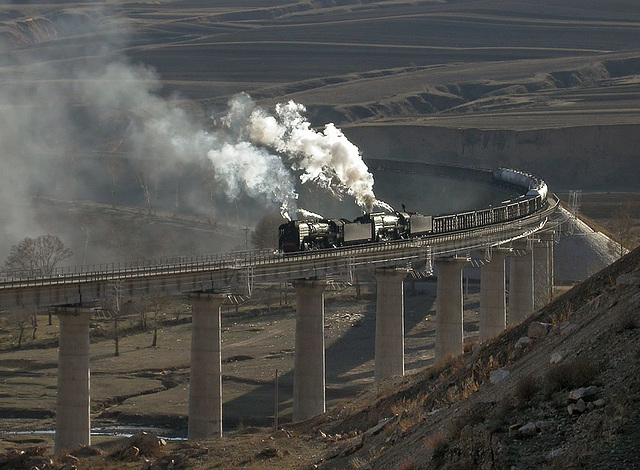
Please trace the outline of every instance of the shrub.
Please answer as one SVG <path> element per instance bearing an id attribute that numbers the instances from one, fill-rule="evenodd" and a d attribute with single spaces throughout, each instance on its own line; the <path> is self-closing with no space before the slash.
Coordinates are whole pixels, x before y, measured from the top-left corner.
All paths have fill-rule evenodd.
<path id="1" fill-rule="evenodd" d="M 615 326 L 615 330 L 618 334 L 628 330 L 632 330 L 640 327 L 640 316 L 635 312 L 627 312 L 622 315 L 618 321 Z"/>
<path id="2" fill-rule="evenodd" d="M 445 436 L 439 435 L 433 442 L 432 461 L 436 467 L 440 467 L 445 461 L 450 445 L 448 440 Z"/>
<path id="3" fill-rule="evenodd" d="M 367 463 L 363 458 L 356 456 L 349 458 L 349 463 L 351 468 L 355 469 L 359 469 L 364 468 Z"/>
<path id="4" fill-rule="evenodd" d="M 539 379 L 533 375 L 529 375 L 520 379 L 515 388 L 515 396 L 517 403 L 520 407 L 524 407 L 528 402 L 530 402 L 539 390 Z"/>
<path id="5" fill-rule="evenodd" d="M 572 306 L 569 302 L 563 306 L 561 311 L 557 311 L 552 314 L 551 323 L 554 325 L 560 324 L 566 322 L 574 313 Z"/>
<path id="6" fill-rule="evenodd" d="M 415 470 L 418 468 L 413 460 L 408 460 L 406 461 L 398 467 L 398 470 Z"/>
<path id="7" fill-rule="evenodd" d="M 457 440 L 461 434 L 463 429 L 468 426 L 474 426 L 485 422 L 487 409 L 485 407 L 475 406 L 467 411 L 467 412 L 456 417 L 451 420 L 451 430 L 450 437 Z"/>
<path id="8" fill-rule="evenodd" d="M 546 381 L 547 392 L 549 395 L 560 390 L 569 390 L 579 388 L 585 386 L 590 385 L 598 373 L 598 366 L 593 361 L 583 360 L 576 360 L 555 365 L 550 368 L 547 374 Z"/>

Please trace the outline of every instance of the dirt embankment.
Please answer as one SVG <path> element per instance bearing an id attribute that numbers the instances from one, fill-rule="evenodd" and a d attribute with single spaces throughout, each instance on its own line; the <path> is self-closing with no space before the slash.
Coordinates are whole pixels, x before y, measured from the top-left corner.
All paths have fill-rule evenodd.
<path id="1" fill-rule="evenodd" d="M 576 93 L 580 94 L 582 103 L 592 101 L 595 108 L 600 107 L 599 103 L 610 99 L 619 100 L 637 81 L 640 65 L 640 57 L 626 57 L 609 60 L 601 60 L 576 67 L 548 64 L 549 70 L 544 72 L 536 71 L 527 76 L 491 79 L 487 78 L 439 82 L 437 73 L 426 69 L 421 72 L 417 68 L 403 70 L 399 69 L 341 77 L 345 82 L 360 79 L 388 79 L 389 75 L 404 75 L 424 73 L 425 83 L 409 92 L 388 93 L 374 101 L 348 102 L 334 106 L 332 118 L 340 123 L 428 115 L 443 113 L 458 114 L 484 112 L 500 112 L 548 105 Z M 288 93 L 341 83 L 336 76 L 321 83 L 317 80 L 298 83 L 299 90 L 289 89 Z M 615 96 L 606 95 L 613 90 L 617 91 Z M 598 88 L 605 94 L 597 93 Z"/>
<path id="2" fill-rule="evenodd" d="M 640 285 L 640 249 L 601 271 L 542 309 L 514 329 L 505 332 L 493 341 L 452 361 L 441 369 L 432 368 L 389 387 L 389 394 L 381 393 L 369 403 L 362 399 L 313 423 L 324 431 L 341 435 L 354 428 L 370 430 L 359 439 L 343 444 L 341 452 L 330 454 L 320 468 L 330 469 L 345 468 L 356 460 L 375 469 L 472 468 L 559 468 L 640 468 L 638 399 L 640 388 L 637 377 L 638 340 L 640 318 L 636 309 Z M 377 437 L 372 431 L 379 418 L 390 418 Z"/>
<path id="3" fill-rule="evenodd" d="M 30 46 L 41 43 L 71 36 L 95 32 L 98 23 L 97 19 L 82 11 L 61 10 L 37 16 L 23 16 L 20 12 L 16 12 L 3 21 L 0 19 L 0 50 L 5 50 Z"/>
<path id="4" fill-rule="evenodd" d="M 500 130 L 460 129 L 430 126 L 402 125 L 374 125 L 345 128 L 345 132 L 362 150 L 367 157 L 425 161 L 486 167 L 506 166 L 528 171 L 545 179 L 553 190 L 567 189 L 620 190 L 638 191 L 640 184 L 636 176 L 640 173 L 640 161 L 637 157 L 637 150 L 640 146 L 640 125 L 578 127 L 524 131 Z"/>

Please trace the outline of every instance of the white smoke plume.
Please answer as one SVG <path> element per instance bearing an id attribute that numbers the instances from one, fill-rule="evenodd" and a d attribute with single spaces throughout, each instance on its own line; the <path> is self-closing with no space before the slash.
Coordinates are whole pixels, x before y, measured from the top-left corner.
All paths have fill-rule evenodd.
<path id="1" fill-rule="evenodd" d="M 131 116 L 124 140 L 130 153 L 138 156 L 138 163 L 143 171 L 161 176 L 176 172 L 176 164 L 200 162 L 206 170 L 210 170 L 218 192 L 225 195 L 228 201 L 235 201 L 243 194 L 259 201 L 265 206 L 280 206 L 283 212 L 295 206 L 296 194 L 291 172 L 284 164 L 280 157 L 239 138 L 239 134 L 203 129 L 182 109 L 153 93 L 159 82 L 153 73 L 146 68 L 120 62 L 108 64 L 101 76 L 81 81 L 81 93 L 95 101 L 95 105 L 88 109 L 96 109 L 95 120 L 104 119 L 102 111 L 106 109 L 116 110 L 118 114 Z M 233 114 L 233 108 L 229 108 L 229 115 Z"/>
<path id="2" fill-rule="evenodd" d="M 278 203 L 283 214 L 287 213 L 294 206 L 297 196 L 290 171 L 286 168 L 279 157 L 271 154 L 265 150 L 256 147 L 247 142 L 239 142 L 235 143 L 225 143 L 220 147 L 209 150 L 207 155 L 210 160 L 217 178 L 229 199 L 234 199 L 243 191 L 249 196 L 255 198 L 261 198 L 270 203 Z"/>
<path id="3" fill-rule="evenodd" d="M 330 191 L 338 197 L 345 193 L 351 195 L 359 206 L 370 212 L 375 205 L 391 210 L 390 206 L 377 200 L 373 191 L 374 179 L 363 160 L 359 148 L 349 141 L 340 129 L 329 123 L 322 132 L 315 131 L 304 117 L 305 106 L 291 101 L 285 104 L 277 104 L 273 116 L 261 108 L 255 108 L 245 95 L 237 99 L 232 106 L 232 111 L 226 121 L 229 126 L 246 120 L 246 133 L 243 137 L 258 145 L 268 146 L 289 157 L 288 162 L 296 170 L 302 171 L 300 178 L 302 183 L 311 181 Z"/>

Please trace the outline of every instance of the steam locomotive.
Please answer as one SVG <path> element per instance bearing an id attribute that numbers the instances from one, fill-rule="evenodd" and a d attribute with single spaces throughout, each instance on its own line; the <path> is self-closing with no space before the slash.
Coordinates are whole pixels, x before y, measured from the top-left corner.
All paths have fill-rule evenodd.
<path id="1" fill-rule="evenodd" d="M 530 215 L 541 209 L 546 202 L 548 191 L 546 184 L 542 180 L 517 170 L 500 169 L 493 172 L 493 177 L 497 182 L 525 188 L 527 193 L 517 198 L 499 205 L 475 211 L 439 216 L 430 216 L 412 212 L 400 211 L 372 213 L 365 214 L 351 221 L 344 219 L 315 219 L 293 220 L 279 226 L 279 249 L 285 253 L 331 248 L 387 241 L 392 241 L 472 229 L 493 224 L 506 222 Z"/>
<path id="2" fill-rule="evenodd" d="M 354 245 L 375 242 L 405 239 L 413 236 L 424 235 L 432 231 L 432 217 L 413 213 L 404 212 L 382 213 L 365 214 L 357 218 L 352 222 L 346 219 L 293 220 L 281 225 L 279 229 L 279 249 L 284 252 L 292 252 Z"/>

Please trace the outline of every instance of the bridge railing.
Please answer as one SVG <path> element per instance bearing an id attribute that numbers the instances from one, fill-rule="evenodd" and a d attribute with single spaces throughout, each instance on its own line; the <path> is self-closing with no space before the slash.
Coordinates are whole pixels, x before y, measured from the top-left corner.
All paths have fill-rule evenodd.
<path id="1" fill-rule="evenodd" d="M 267 255 L 273 255 L 273 250 L 254 250 L 250 251 L 244 251 L 152 259 L 141 259 L 132 261 L 63 267 L 57 267 L 47 272 L 36 269 L 16 269 L 0 271 L 0 287 L 16 283 L 21 284 L 25 282 L 36 284 L 46 281 L 49 283 L 56 280 L 73 282 L 111 277 L 118 278 L 125 278 L 129 276 L 138 276 L 146 274 L 181 273 L 202 270 L 229 268 L 233 269 L 252 261 L 257 257 L 263 257 Z"/>

